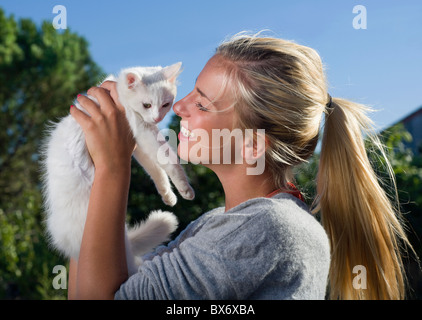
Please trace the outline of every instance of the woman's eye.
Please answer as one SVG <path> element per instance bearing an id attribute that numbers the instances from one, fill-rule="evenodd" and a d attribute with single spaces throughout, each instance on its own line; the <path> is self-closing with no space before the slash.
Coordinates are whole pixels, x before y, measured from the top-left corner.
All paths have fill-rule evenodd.
<path id="1" fill-rule="evenodd" d="M 206 108 L 204 107 L 203 107 L 201 103 L 197 102 L 196 105 L 197 106 L 199 110 L 204 111 L 208 111 L 210 110 Z"/>
<path id="2" fill-rule="evenodd" d="M 170 103 L 166 103 L 161 107 L 165 108 L 170 106 Z"/>
<path id="3" fill-rule="evenodd" d="M 151 108 L 151 104 L 147 103 L 143 103 L 143 106 L 148 109 L 149 108 Z"/>

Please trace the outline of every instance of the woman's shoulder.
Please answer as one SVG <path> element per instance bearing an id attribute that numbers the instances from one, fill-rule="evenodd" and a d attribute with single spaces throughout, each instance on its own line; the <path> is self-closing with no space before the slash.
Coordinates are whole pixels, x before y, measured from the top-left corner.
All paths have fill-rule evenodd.
<path id="1" fill-rule="evenodd" d="M 278 226 L 282 227 L 284 232 L 289 231 L 293 233 L 301 234 L 303 236 L 307 235 L 315 237 L 321 237 L 323 241 L 328 240 L 328 238 L 325 231 L 320 223 L 310 211 L 307 205 L 301 200 L 289 194 L 284 193 L 273 196 L 275 197 L 268 199 L 272 202 L 267 206 L 271 209 L 267 213 L 269 219 L 270 219 Z"/>
<path id="2" fill-rule="evenodd" d="M 248 200 L 231 209 L 226 212 L 221 208 L 212 211 L 208 214 L 206 214 L 202 228 L 201 233 L 206 233 L 207 238 L 214 241 L 226 241 L 230 238 L 231 241 L 245 237 L 252 238 L 265 234 L 265 238 L 270 238 L 285 242 L 291 241 L 292 245 L 296 246 L 298 242 L 304 241 L 309 242 L 318 242 L 323 245 L 328 247 L 328 238 L 323 228 L 313 215 L 312 215 L 304 202 L 289 194 L 282 193 L 270 198 L 261 197 Z"/>
<path id="3" fill-rule="evenodd" d="M 207 248 L 211 248 L 213 252 L 223 267 L 228 278 L 244 296 L 249 296 L 252 290 L 257 297 L 275 297 L 282 298 L 291 295 L 301 296 L 302 292 L 306 296 L 315 291 L 324 292 L 330 257 L 328 237 L 320 224 L 300 200 L 289 194 L 283 194 L 268 198 L 260 198 L 252 199 L 226 212 L 216 212 L 209 217 L 202 230 L 200 240 L 195 242 L 198 246 L 202 240 L 207 242 Z M 266 290 L 262 291 L 258 289 L 263 283 L 263 278 L 268 285 Z M 215 241 L 210 246 L 209 241 Z M 248 278 L 248 282 L 243 281 Z"/>

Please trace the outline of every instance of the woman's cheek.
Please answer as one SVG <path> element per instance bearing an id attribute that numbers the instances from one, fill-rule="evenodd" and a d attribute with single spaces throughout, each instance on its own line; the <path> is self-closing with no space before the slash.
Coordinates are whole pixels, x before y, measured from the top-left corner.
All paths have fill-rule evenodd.
<path id="1" fill-rule="evenodd" d="M 205 165 L 210 163 L 210 150 L 211 136 L 206 130 L 202 129 L 196 129 L 192 131 L 193 137 L 187 138 L 180 134 L 179 137 L 178 153 L 180 158 L 187 162 L 190 162 L 194 164 L 201 164 Z"/>
<path id="2" fill-rule="evenodd" d="M 210 131 L 202 129 L 194 129 L 194 138 L 188 138 L 179 135 L 178 155 L 185 163 L 190 162 L 193 164 L 200 164 L 204 165 L 213 164 L 213 165 L 224 164 L 242 163 L 241 149 L 243 144 L 243 137 L 240 130 L 238 131 L 231 131 L 228 129 L 214 129 Z"/>

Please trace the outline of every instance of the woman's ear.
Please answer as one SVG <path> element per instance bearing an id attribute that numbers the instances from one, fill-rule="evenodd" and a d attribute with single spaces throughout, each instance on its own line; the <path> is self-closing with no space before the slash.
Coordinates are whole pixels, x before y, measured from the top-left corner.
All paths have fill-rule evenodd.
<path id="1" fill-rule="evenodd" d="M 248 164 L 256 164 L 257 160 L 264 156 L 268 145 L 268 140 L 265 135 L 265 129 L 258 129 L 256 133 L 249 134 L 245 134 L 244 145 L 243 143 L 242 154 L 243 159 L 245 159 Z"/>

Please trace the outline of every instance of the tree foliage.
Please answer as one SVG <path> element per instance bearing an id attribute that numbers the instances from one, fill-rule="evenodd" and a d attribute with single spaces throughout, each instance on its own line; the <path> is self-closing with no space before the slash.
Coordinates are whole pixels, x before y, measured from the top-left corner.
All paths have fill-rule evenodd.
<path id="1" fill-rule="evenodd" d="M 13 16 L 7 17 L 0 8 L 0 129 L 0 215 L 0 298 L 50 298 L 61 297 L 65 294 L 52 289 L 51 282 L 53 276 L 51 271 L 55 264 L 65 264 L 66 262 L 49 249 L 45 241 L 42 220 L 42 202 L 40 190 L 39 150 L 48 122 L 66 115 L 72 100 L 78 92 L 84 91 L 98 81 L 102 71 L 90 57 L 87 40 L 68 30 L 59 33 L 46 21 L 39 28 L 29 19 L 16 20 Z"/>
<path id="2" fill-rule="evenodd" d="M 410 148 L 406 147 L 405 142 L 410 142 L 412 138 L 411 134 L 407 131 L 402 123 L 400 123 L 386 130 L 382 133 L 383 139 L 388 151 L 388 155 L 395 175 L 398 193 L 400 210 L 404 216 L 408 237 L 418 257 L 422 258 L 422 224 L 422 155 L 413 153 Z M 411 288 L 409 295 L 413 298 L 422 299 L 422 273 L 420 263 L 416 261 L 415 257 L 409 256 L 405 260 L 409 283 Z"/>

